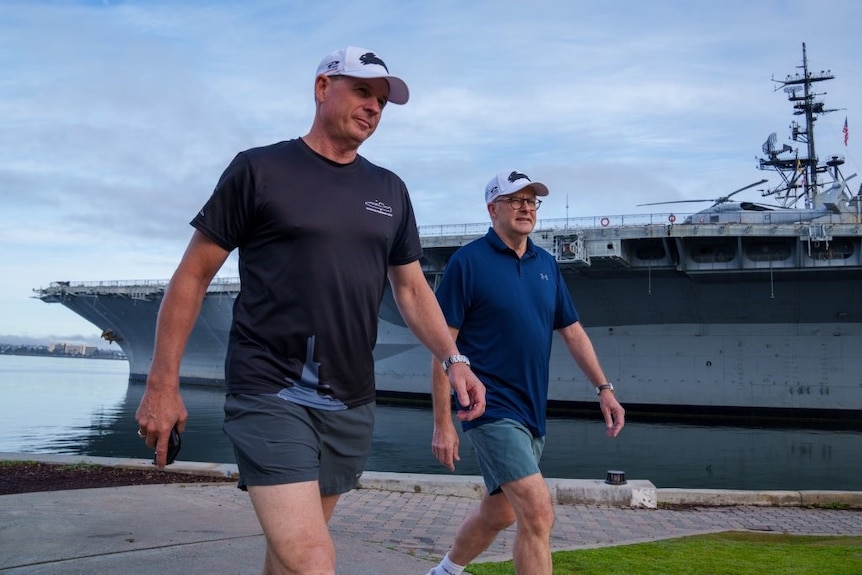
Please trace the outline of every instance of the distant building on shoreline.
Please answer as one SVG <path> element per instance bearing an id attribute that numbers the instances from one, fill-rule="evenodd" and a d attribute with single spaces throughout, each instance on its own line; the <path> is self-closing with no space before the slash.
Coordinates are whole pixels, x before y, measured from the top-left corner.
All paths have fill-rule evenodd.
<path id="1" fill-rule="evenodd" d="M 47 349 L 49 353 L 57 355 L 76 355 L 84 357 L 95 355 L 99 349 L 95 346 L 90 346 L 83 344 L 53 343 L 48 346 Z"/>
<path id="2" fill-rule="evenodd" d="M 0 343 L 0 355 L 18 355 L 64 357 L 70 357 L 96 359 L 106 359 L 123 360 L 127 359 L 124 353 L 120 350 L 104 349 L 84 344 L 54 343 L 47 345 L 17 345 Z"/>

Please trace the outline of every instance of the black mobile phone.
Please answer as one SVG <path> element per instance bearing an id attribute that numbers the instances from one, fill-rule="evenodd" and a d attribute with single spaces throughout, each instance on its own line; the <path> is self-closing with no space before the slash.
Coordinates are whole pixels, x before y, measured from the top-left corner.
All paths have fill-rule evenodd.
<path id="1" fill-rule="evenodd" d="M 172 464 L 175 460 L 181 449 L 181 437 L 175 425 L 170 432 L 168 443 L 166 465 Z M 157 456 L 154 454 L 153 464 L 156 463 Z"/>

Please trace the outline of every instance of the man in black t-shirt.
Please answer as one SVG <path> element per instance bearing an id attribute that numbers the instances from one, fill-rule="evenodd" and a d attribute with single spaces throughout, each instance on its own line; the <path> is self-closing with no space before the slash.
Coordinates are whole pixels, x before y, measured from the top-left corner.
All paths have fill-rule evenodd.
<path id="1" fill-rule="evenodd" d="M 350 47 L 332 53 L 319 64 L 314 86 L 316 114 L 306 137 L 240 152 L 223 173 L 210 199 L 193 219 L 194 234 L 164 296 L 159 315 L 153 363 L 136 417 L 140 434 L 155 451 L 158 467 L 165 466 L 168 437 L 174 425 L 182 432 L 188 416 L 179 391 L 179 364 L 209 283 L 232 250 L 238 249 L 241 290 L 235 302 L 225 367 L 227 386 L 224 430 L 233 443 L 240 475 L 239 488 L 247 489 L 267 540 L 264 573 L 303 572 L 334 573 L 335 551 L 327 524 L 340 495 L 356 487 L 370 450 L 374 402 L 374 366 L 372 352 L 377 337 L 377 316 L 387 278 L 406 324 L 445 366 L 452 387 L 464 409 L 458 413 L 463 421 L 479 417 L 484 410 L 484 387 L 469 369 L 469 360 L 460 355 L 420 266 L 421 248 L 409 196 L 402 179 L 358 155 L 358 147 L 375 131 L 386 103 L 405 104 L 409 97 L 406 83 L 390 74 L 386 64 L 373 51 Z"/>

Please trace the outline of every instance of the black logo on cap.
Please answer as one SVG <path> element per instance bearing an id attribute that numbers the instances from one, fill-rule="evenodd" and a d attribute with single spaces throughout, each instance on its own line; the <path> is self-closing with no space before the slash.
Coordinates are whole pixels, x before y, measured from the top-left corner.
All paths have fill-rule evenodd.
<path id="1" fill-rule="evenodd" d="M 359 57 L 359 61 L 364 65 L 369 65 L 374 64 L 382 66 L 389 74 L 388 68 L 384 62 L 372 52 L 367 52 Z"/>
<path id="2" fill-rule="evenodd" d="M 526 179 L 529 181 L 531 181 L 529 177 L 522 173 L 517 172 L 513 170 L 508 177 L 508 182 L 513 183 L 519 179 Z"/>

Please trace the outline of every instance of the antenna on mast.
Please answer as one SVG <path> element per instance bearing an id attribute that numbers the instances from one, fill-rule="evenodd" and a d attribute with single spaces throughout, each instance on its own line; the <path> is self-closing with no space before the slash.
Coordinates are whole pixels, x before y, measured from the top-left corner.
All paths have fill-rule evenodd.
<path id="1" fill-rule="evenodd" d="M 759 168 L 779 172 L 784 184 L 772 190 L 767 190 L 763 195 L 773 195 L 789 208 L 802 198 L 806 207 L 813 207 L 822 184 L 818 180 L 818 175 L 827 171 L 827 165 L 821 165 L 815 149 L 814 126 L 818 116 L 837 110 L 826 108 L 824 102 L 818 98 L 826 93 L 816 93 L 814 88 L 817 83 L 835 79 L 830 70 L 815 72 L 809 70 L 806 44 L 802 42 L 802 58 L 801 73 L 788 74 L 784 80 L 772 80 L 778 84 L 776 90 L 783 89 L 794 109 L 793 115 L 804 118 L 798 122 L 794 120 L 791 125 L 791 140 L 802 145 L 800 150 L 786 144 L 778 146 L 776 139 L 772 133 L 763 146 L 763 151 L 766 157 L 759 160 Z"/>

